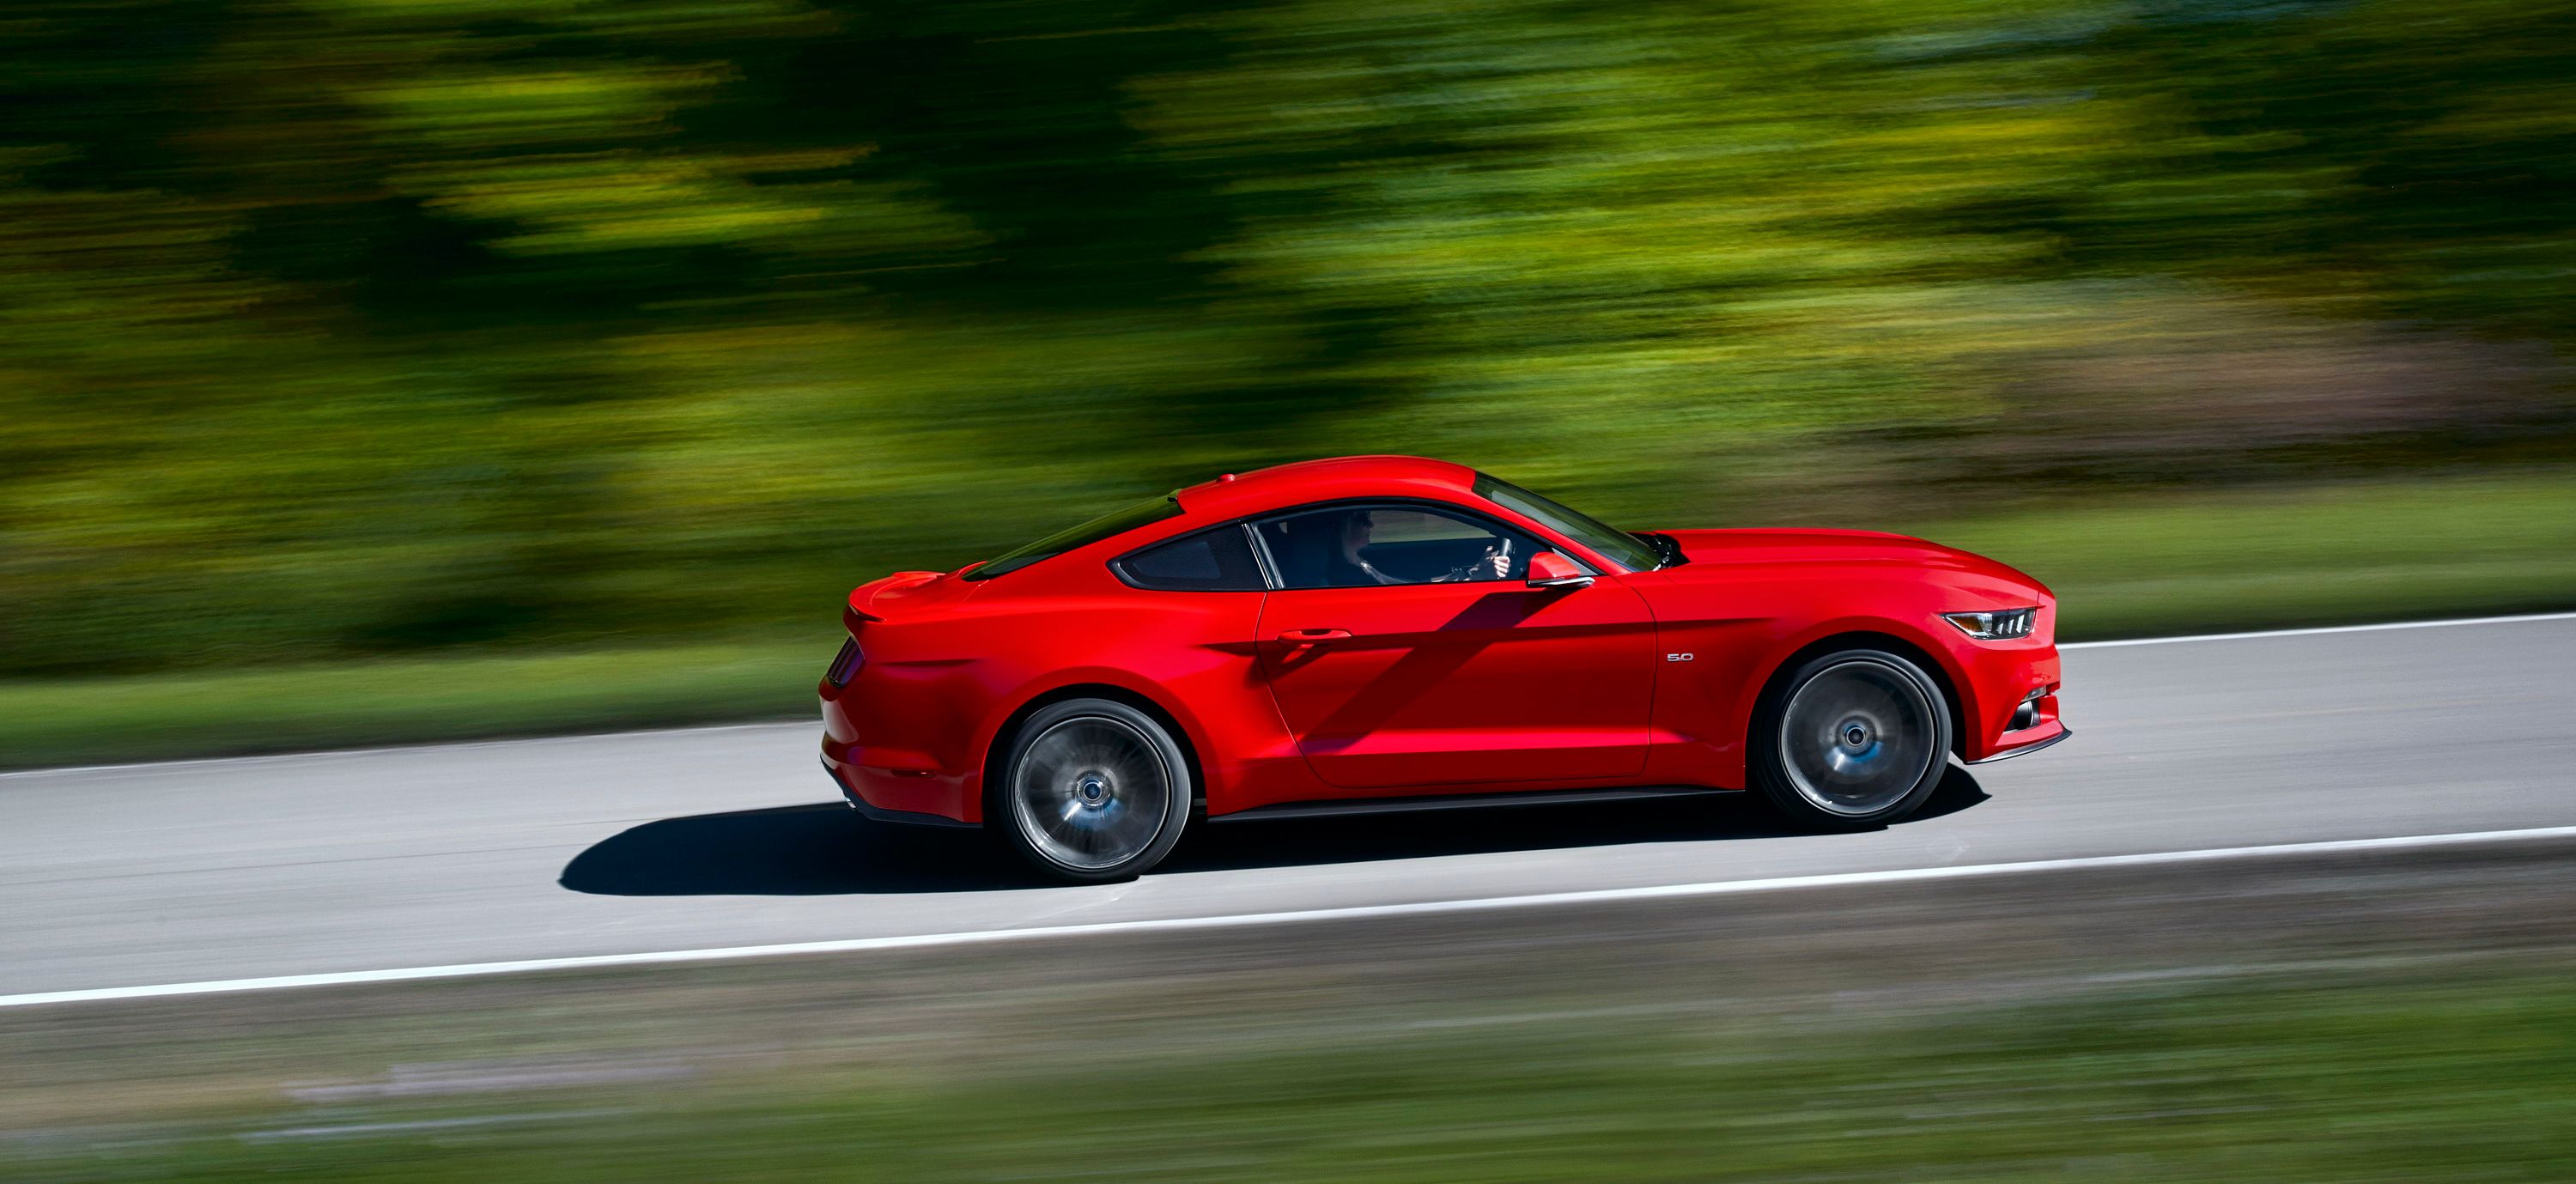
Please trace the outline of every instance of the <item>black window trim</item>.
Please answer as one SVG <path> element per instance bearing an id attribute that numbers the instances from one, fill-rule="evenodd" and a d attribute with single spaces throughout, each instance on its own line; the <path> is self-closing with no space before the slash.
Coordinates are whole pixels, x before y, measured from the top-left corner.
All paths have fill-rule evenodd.
<path id="1" fill-rule="evenodd" d="M 1287 588 L 1259 526 L 1273 520 L 1334 509 L 1386 508 L 1428 510 L 1488 526 L 1500 532 L 1527 536 L 1570 561 L 1586 575 L 1601 576 L 1601 568 L 1537 530 L 1527 529 L 1471 506 L 1427 498 L 1362 497 L 1328 500 L 1268 511 L 1170 535 L 1138 546 L 1109 559 L 1104 566 L 1124 585 L 1143 591 L 1201 594 L 1248 591 L 1252 589 L 1193 589 L 1149 587 L 1136 583 L 1124 565 L 1131 558 L 1156 548 L 1229 528 L 1242 530 L 1264 583 L 1264 591 L 1317 590 Z M 1382 585 L 1357 585 L 1353 587 L 1424 587 L 1426 583 Z"/>
<path id="2" fill-rule="evenodd" d="M 1470 490 L 1487 503 L 1502 506 L 1501 502 L 1491 497 L 1490 493 L 1482 487 L 1489 483 L 1506 486 L 1544 502 L 1547 502 L 1577 517 L 1585 519 L 1614 533 L 1638 538 L 1638 532 L 1622 531 L 1582 511 L 1555 501 L 1547 496 L 1517 485 L 1507 480 L 1479 470 L 1475 470 Z M 1632 571 L 1644 571 L 1663 570 L 1667 565 L 1662 562 L 1662 549 L 1649 542 L 1649 549 L 1656 551 L 1658 562 L 1654 567 L 1625 569 Z M 1589 550 L 1599 550 L 1584 542 L 1582 546 Z M 1567 557 L 1579 561 L 1579 557 L 1568 552 Z M 1619 562 L 1615 556 L 1608 556 L 1604 553 L 1614 564 Z M 1569 536 L 1569 541 L 1582 542 Z M 1517 510 L 1512 511 L 1516 513 L 1524 512 Z M 1524 513 L 1523 517 L 1531 517 Z"/>
<path id="3" fill-rule="evenodd" d="M 1261 539 L 1252 519 L 1239 520 L 1233 524 L 1244 536 L 1268 591 L 1285 590 L 1284 582 L 1268 550 L 1266 543 Z"/>
<path id="4" fill-rule="evenodd" d="M 1247 530 L 1271 591 L 1348 590 L 1338 587 L 1327 589 L 1289 589 L 1277 575 L 1277 565 L 1257 527 L 1273 520 L 1333 509 L 1362 509 L 1375 508 L 1424 509 L 1487 525 L 1500 532 L 1533 538 L 1546 549 L 1563 556 L 1586 574 L 1597 577 L 1604 573 L 1581 556 L 1571 552 L 1542 532 L 1526 529 L 1475 508 L 1435 499 L 1378 497 L 1336 499 L 1266 512 L 1240 520 L 1240 524 Z M 1426 587 L 1431 583 L 1404 583 L 1383 585 L 1355 585 L 1351 587 Z"/>

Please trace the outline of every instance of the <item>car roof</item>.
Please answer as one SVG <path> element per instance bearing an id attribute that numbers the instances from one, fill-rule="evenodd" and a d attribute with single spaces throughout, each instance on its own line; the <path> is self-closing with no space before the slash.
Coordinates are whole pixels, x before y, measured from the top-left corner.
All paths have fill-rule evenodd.
<path id="1" fill-rule="evenodd" d="M 1416 496 L 1448 501 L 1472 493 L 1476 472 L 1464 465 L 1421 457 L 1380 455 L 1316 459 L 1226 476 L 1178 490 L 1174 495 L 1185 513 L 1194 516 L 1233 517 L 1314 502 L 1351 498 Z"/>

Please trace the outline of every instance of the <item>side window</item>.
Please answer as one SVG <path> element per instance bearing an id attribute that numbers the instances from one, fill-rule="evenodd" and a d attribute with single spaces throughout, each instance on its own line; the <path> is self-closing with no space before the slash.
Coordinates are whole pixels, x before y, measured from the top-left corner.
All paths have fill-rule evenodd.
<path id="1" fill-rule="evenodd" d="M 1118 559 L 1112 567 L 1126 583 L 1144 589 L 1182 591 L 1261 591 L 1267 588 L 1241 527 L 1229 525 L 1160 544 Z"/>
<path id="2" fill-rule="evenodd" d="M 1525 579 L 1528 558 L 1539 548 L 1533 538 L 1473 517 L 1420 507 L 1384 505 L 1328 508 L 1280 516 L 1257 526 L 1285 588 L 1301 589 L 1454 582 L 1483 582 Z"/>

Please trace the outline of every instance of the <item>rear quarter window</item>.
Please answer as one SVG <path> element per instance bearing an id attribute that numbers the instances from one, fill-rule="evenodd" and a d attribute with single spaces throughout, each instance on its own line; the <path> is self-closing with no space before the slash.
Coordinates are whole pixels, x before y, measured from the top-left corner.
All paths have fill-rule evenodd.
<path id="1" fill-rule="evenodd" d="M 1124 556 L 1112 564 L 1113 571 L 1127 584 L 1143 589 L 1178 591 L 1261 591 L 1267 588 L 1242 528 L 1229 525 L 1176 539 Z"/>

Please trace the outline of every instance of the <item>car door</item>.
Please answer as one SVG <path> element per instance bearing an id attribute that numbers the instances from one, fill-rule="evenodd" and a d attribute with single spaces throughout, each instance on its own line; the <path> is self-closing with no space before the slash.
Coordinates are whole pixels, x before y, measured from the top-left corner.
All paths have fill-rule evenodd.
<path id="1" fill-rule="evenodd" d="M 1546 545 L 1525 533 L 1460 508 L 1422 503 L 1367 503 L 1305 508 L 1255 525 L 1277 587 L 1264 602 L 1256 639 L 1265 678 L 1301 753 L 1321 781 L 1354 791 L 1419 786 L 1419 793 L 1482 784 L 1623 776 L 1643 769 L 1655 663 L 1653 622 L 1642 598 L 1613 576 L 1581 588 L 1530 589 L 1524 581 L 1529 556 Z"/>

